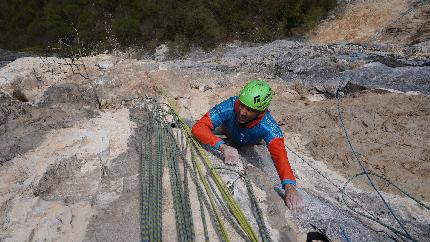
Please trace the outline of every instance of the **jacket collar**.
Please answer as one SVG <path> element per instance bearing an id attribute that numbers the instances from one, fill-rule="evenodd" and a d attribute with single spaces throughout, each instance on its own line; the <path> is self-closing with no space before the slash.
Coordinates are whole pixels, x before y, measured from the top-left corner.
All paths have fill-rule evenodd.
<path id="1" fill-rule="evenodd" d="M 267 108 L 265 111 L 260 113 L 255 120 L 253 120 L 245 124 L 243 124 L 247 128 L 251 128 L 259 124 L 263 118 L 266 113 L 267 113 Z M 235 103 L 235 107 L 234 109 L 236 114 L 238 113 L 238 109 L 240 102 L 238 98 Z M 239 124 L 240 125 L 242 126 L 242 124 Z"/>

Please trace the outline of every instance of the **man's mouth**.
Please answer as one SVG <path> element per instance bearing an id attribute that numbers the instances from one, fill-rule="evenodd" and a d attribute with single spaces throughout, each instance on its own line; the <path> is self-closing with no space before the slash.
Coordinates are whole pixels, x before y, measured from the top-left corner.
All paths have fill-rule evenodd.
<path id="1" fill-rule="evenodd" d="M 246 119 L 247 121 L 246 116 L 239 116 L 238 121 L 242 123 L 246 121 Z"/>

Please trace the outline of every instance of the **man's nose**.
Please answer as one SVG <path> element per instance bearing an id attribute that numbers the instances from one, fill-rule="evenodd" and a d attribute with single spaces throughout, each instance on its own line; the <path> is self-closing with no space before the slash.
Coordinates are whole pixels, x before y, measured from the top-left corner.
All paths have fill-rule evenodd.
<path id="1" fill-rule="evenodd" d="M 240 110 L 240 115 L 247 115 L 247 110 L 244 108 Z"/>

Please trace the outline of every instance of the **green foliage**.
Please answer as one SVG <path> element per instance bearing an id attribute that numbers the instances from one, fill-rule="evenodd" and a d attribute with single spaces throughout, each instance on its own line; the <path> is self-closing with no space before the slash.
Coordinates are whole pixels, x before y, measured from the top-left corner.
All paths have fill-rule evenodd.
<path id="1" fill-rule="evenodd" d="M 0 5 L 0 48 L 15 49 L 42 49 L 47 47 L 72 46 L 81 46 L 93 50 L 109 48 L 113 44 L 108 41 L 114 37 L 121 46 L 125 47 L 136 44 L 145 47 L 152 48 L 162 43 L 168 43 L 181 51 L 188 48 L 192 45 L 198 45 L 204 48 L 209 49 L 221 42 L 237 39 L 255 42 L 263 42 L 302 34 L 314 26 L 332 9 L 336 6 L 336 0 L 214 0 L 208 1 L 198 0 L 50 0 L 1 0 Z"/>
<path id="2" fill-rule="evenodd" d="M 218 37 L 220 32 L 218 24 L 210 10 L 202 6 L 195 8 L 191 5 L 187 10 L 183 12 L 184 16 L 183 30 L 184 32 L 183 34 L 192 42 L 204 47 L 208 48 L 213 47 L 215 43 L 219 41 Z"/>
<path id="3" fill-rule="evenodd" d="M 125 45 L 130 45 L 136 43 L 137 41 L 141 36 L 140 26 L 139 21 L 137 18 L 133 18 L 132 16 L 124 16 L 126 17 L 119 18 L 114 21 L 112 29 L 120 44 Z"/>

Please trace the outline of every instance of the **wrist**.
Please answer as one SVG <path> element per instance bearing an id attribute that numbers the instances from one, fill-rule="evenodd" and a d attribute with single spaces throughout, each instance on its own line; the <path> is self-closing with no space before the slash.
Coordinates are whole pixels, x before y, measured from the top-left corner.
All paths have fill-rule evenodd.
<path id="1" fill-rule="evenodd" d="M 296 186 L 296 182 L 294 180 L 286 179 L 284 180 L 282 180 L 281 184 L 284 189 L 286 189 L 286 186 L 289 185 L 293 186 L 294 187 Z"/>
<path id="2" fill-rule="evenodd" d="M 286 184 L 285 186 L 284 184 L 284 189 L 287 190 L 293 190 L 291 189 L 295 190 L 295 186 L 292 184 Z"/>
<path id="3" fill-rule="evenodd" d="M 221 140 L 219 141 L 215 144 L 215 148 L 218 150 L 221 150 L 221 146 L 226 143 L 222 140 Z"/>

